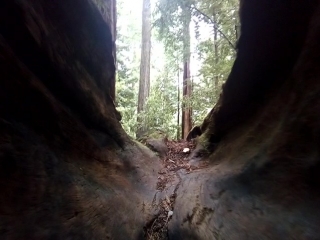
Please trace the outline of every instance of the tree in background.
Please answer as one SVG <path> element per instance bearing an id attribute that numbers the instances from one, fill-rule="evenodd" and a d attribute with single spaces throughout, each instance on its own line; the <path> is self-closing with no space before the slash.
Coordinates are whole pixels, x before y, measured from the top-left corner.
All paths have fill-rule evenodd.
<path id="1" fill-rule="evenodd" d="M 163 41 L 165 45 L 167 54 L 171 51 L 178 51 L 183 53 L 179 55 L 183 58 L 177 60 L 182 63 L 183 69 L 183 75 L 182 114 L 182 121 L 181 128 L 182 138 L 185 138 L 192 127 L 192 110 L 188 100 L 191 98 L 192 92 L 192 88 L 190 74 L 190 57 L 191 53 L 190 44 L 190 35 L 191 11 L 190 12 L 191 2 L 188 0 L 180 0 L 174 1 L 164 0 L 160 0 L 157 7 L 157 18 L 154 25 L 158 28 L 159 34 L 159 39 Z M 172 46 L 175 45 L 174 42 L 181 42 L 180 49 Z"/>
<path id="2" fill-rule="evenodd" d="M 169 60 L 165 66 L 161 74 L 154 81 L 151 88 L 150 95 L 147 102 L 146 106 L 146 110 L 144 113 L 145 122 L 148 127 L 148 132 L 159 131 L 157 130 L 163 131 L 171 138 L 176 138 L 176 115 L 174 114 L 177 110 L 177 106 L 174 104 L 177 100 L 176 91 L 176 85 L 174 81 L 175 77 L 174 72 L 170 70 L 172 69 Z"/>
<path id="3" fill-rule="evenodd" d="M 142 21 L 142 30 L 141 53 L 140 76 L 139 87 L 138 100 L 137 115 L 138 113 L 137 120 L 138 124 L 137 133 L 137 138 L 142 137 L 142 135 L 146 133 L 146 125 L 144 120 L 141 114 L 145 109 L 147 99 L 149 95 L 150 89 L 150 65 L 151 43 L 151 9 L 150 0 L 143 0 Z"/>
<path id="4" fill-rule="evenodd" d="M 188 117 L 182 113 L 188 110 L 190 114 L 188 128 L 192 125 L 200 123 L 216 102 L 220 93 L 222 85 L 226 79 L 231 67 L 236 53 L 235 48 L 238 34 L 238 17 L 237 13 L 238 2 L 234 0 L 201 0 L 197 1 L 183 0 L 157 0 L 152 22 L 153 28 L 152 36 L 158 36 L 151 39 L 153 47 L 152 52 L 155 59 L 149 67 L 150 89 L 149 97 L 145 97 L 144 110 L 139 113 L 139 124 L 137 121 L 138 117 L 137 110 L 138 88 L 142 65 L 141 61 L 148 60 L 142 56 L 142 51 L 146 49 L 141 45 L 141 22 L 137 20 L 138 15 L 132 16 L 133 10 L 122 0 L 118 0 L 118 7 L 120 23 L 118 27 L 117 45 L 118 63 L 117 94 L 117 105 L 123 116 L 123 126 L 131 136 L 135 137 L 137 130 L 142 127 L 152 130 L 162 130 L 172 137 L 180 139 L 183 133 L 182 125 Z"/>
<path id="5" fill-rule="evenodd" d="M 190 25 L 191 21 L 190 2 L 188 1 L 183 1 L 180 6 L 182 11 L 182 22 L 183 28 L 182 32 L 183 52 L 183 93 L 182 116 L 182 138 L 185 139 L 192 127 L 192 110 L 190 104 L 188 104 L 188 99 L 190 99 L 192 94 L 192 89 L 190 73 L 190 57 L 191 53 L 190 38 Z"/>
<path id="6" fill-rule="evenodd" d="M 201 32 L 197 36 L 198 41 L 197 50 L 198 59 L 201 63 L 199 70 L 198 81 L 194 85 L 194 92 L 192 100 L 192 105 L 194 112 L 194 124 L 199 124 L 217 101 L 221 91 L 221 87 L 227 78 L 233 63 L 236 52 L 235 47 L 238 36 L 239 21 L 238 18 L 238 1 L 232 0 L 223 1 L 225 0 L 204 0 L 198 2 L 192 6 L 192 10 L 197 20 L 197 25 L 201 22 L 209 26 L 211 33 L 208 38 L 201 38 Z"/>
<path id="7" fill-rule="evenodd" d="M 116 101 L 117 109 L 122 113 L 122 126 L 130 136 L 135 137 L 137 126 L 137 100 L 138 96 L 139 74 L 140 61 L 141 47 L 140 48 L 141 40 L 141 23 L 136 21 L 136 16 L 131 12 L 131 8 L 125 4 L 127 0 L 118 0 L 118 5 L 117 9 L 118 13 L 117 40 L 117 71 L 116 94 L 117 96 Z"/>

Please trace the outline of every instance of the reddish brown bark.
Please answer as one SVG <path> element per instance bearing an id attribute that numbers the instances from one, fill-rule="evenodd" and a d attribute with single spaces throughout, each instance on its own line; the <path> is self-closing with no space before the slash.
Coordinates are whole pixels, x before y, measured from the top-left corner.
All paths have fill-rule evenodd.
<path id="1" fill-rule="evenodd" d="M 192 88 L 190 76 L 190 57 L 191 53 L 190 46 L 190 30 L 191 14 L 189 9 L 187 6 L 183 6 L 184 8 L 183 12 L 185 13 L 183 24 L 183 79 L 183 93 L 182 116 L 182 139 L 186 139 L 187 136 L 192 127 L 192 110 L 190 106 L 190 99 L 192 92 Z"/>
<path id="2" fill-rule="evenodd" d="M 151 9 L 150 0 L 143 0 L 142 21 L 142 29 L 141 52 L 140 75 L 139 87 L 138 100 L 137 112 L 138 114 L 145 110 L 146 102 L 149 95 L 150 87 L 150 65 L 151 43 Z M 146 130 L 146 125 L 143 119 L 139 115 L 137 118 L 138 123 L 137 136 L 138 138 L 145 134 L 147 129 Z"/>
<path id="3" fill-rule="evenodd" d="M 112 38 L 112 55 L 114 59 L 114 63 L 116 67 L 117 66 L 116 61 L 116 46 L 115 41 L 116 43 L 117 27 L 117 11 L 116 4 L 117 6 L 116 0 L 92 0 L 97 6 L 104 20 L 107 24 L 109 28 L 109 30 L 105 29 L 104 31 L 108 32 L 110 31 Z M 110 82 L 109 83 L 108 93 L 112 100 L 115 101 L 115 91 L 116 93 L 115 86 L 115 73 Z"/>
<path id="4" fill-rule="evenodd" d="M 190 104 L 188 104 L 184 102 L 183 104 L 182 111 L 182 138 L 185 139 L 186 139 L 187 136 L 192 127 L 192 111 L 189 105 Z M 187 102 L 191 95 L 191 90 L 190 71 L 190 62 L 188 61 L 184 63 L 183 80 L 183 97 Z"/>
<path id="5" fill-rule="evenodd" d="M 117 11 L 116 4 L 117 6 L 116 0 L 110 0 L 111 2 L 111 20 L 110 27 L 112 36 L 112 40 L 113 44 L 112 54 L 114 58 L 115 66 L 117 66 L 116 61 L 117 63 L 116 51 L 116 47 L 117 29 Z M 115 82 L 116 82 L 115 76 L 114 75 L 113 80 L 111 83 L 111 88 L 110 94 L 113 101 L 115 101 L 116 95 L 115 96 L 116 90 L 116 86 Z"/>
<path id="6" fill-rule="evenodd" d="M 242 24 L 237 57 L 218 104 L 208 117 L 204 135 L 199 142 L 214 146 L 204 149 L 199 143 L 188 158 L 182 146 L 178 151 L 169 151 L 162 168 L 158 158 L 146 148 L 130 140 L 119 124 L 111 100 L 105 93 L 115 69 L 111 52 L 112 41 L 110 31 L 104 32 L 106 25 L 96 9 L 87 0 L 25 1 L 0 0 L 0 204 L 0 239 L 146 239 L 160 220 L 164 223 L 165 239 L 217 239 L 240 240 L 271 239 L 319 239 L 320 204 L 320 117 L 320 59 L 320 1 L 243 0 Z"/>

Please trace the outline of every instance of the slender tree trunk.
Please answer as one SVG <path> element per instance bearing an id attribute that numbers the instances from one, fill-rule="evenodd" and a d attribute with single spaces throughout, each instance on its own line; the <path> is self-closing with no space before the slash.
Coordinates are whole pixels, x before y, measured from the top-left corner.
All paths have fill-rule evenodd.
<path id="1" fill-rule="evenodd" d="M 192 127 L 191 118 L 191 109 L 189 105 L 190 104 L 185 102 L 190 100 L 189 99 L 191 94 L 190 74 L 190 63 L 189 61 L 185 61 L 184 64 L 183 83 L 183 100 L 184 98 L 182 113 L 182 137 L 184 140 L 187 136 Z"/>
<path id="2" fill-rule="evenodd" d="M 138 100 L 138 104 L 137 111 L 138 115 L 137 119 L 138 123 L 137 136 L 138 138 L 142 136 L 146 131 L 146 127 L 143 119 L 139 115 L 144 109 L 145 111 L 146 101 L 149 95 L 150 87 L 150 63 L 151 41 L 151 11 L 150 0 L 143 0 L 142 21 L 142 36 L 141 53 L 140 76 L 139 87 Z"/>
<path id="3" fill-rule="evenodd" d="M 184 56 L 183 57 L 184 64 L 183 65 L 183 93 L 182 116 L 182 137 L 184 140 L 187 136 L 192 127 L 192 117 L 190 105 L 190 104 L 185 103 L 190 99 L 191 93 L 190 70 L 190 57 L 191 53 L 190 46 L 190 28 L 189 30 L 191 20 L 191 16 L 190 9 L 186 8 L 182 11 L 184 11 L 185 15 L 183 23 L 183 52 Z"/>
<path id="4" fill-rule="evenodd" d="M 178 90 L 177 97 L 177 140 L 181 139 L 180 138 L 180 72 L 179 63 L 177 63 L 178 70 L 177 75 L 178 88 L 176 89 Z"/>
<path id="5" fill-rule="evenodd" d="M 217 39 L 218 33 L 217 26 L 218 25 L 214 24 L 214 53 L 215 59 L 214 57 L 215 63 L 215 77 L 214 81 L 215 93 L 215 99 L 218 99 L 220 90 L 219 87 L 219 77 L 217 73 L 217 71 L 219 60 L 218 45 L 218 41 L 217 43 L 218 37 Z M 213 12 L 213 19 L 216 24 L 217 22 L 217 17 L 216 12 Z"/>

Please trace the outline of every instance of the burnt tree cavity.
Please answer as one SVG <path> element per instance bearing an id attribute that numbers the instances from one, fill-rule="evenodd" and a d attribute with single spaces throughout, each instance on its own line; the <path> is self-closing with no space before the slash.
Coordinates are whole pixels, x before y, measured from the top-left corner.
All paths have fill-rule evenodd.
<path id="1" fill-rule="evenodd" d="M 191 154 L 187 157 L 176 148 L 164 148 L 166 165 L 149 149 L 129 138 L 122 128 L 110 94 L 115 72 L 112 37 L 108 26 L 91 0 L 23 1 L 3 0 L 0 6 L 0 239 L 144 239 L 152 221 L 158 218 L 165 219 L 168 210 L 164 202 L 169 191 L 169 204 L 173 213 L 163 229 L 168 239 L 319 239 L 320 211 L 320 179 L 318 174 L 320 149 L 320 97 L 320 8 L 318 0 L 297 1 L 289 0 L 241 0 L 241 33 L 236 60 L 218 103 L 201 125 L 194 130 L 195 135 L 200 135 L 196 149 L 205 154 Z M 160 178 L 162 170 L 173 178 L 169 181 Z M 179 166 L 173 159 L 180 153 Z"/>

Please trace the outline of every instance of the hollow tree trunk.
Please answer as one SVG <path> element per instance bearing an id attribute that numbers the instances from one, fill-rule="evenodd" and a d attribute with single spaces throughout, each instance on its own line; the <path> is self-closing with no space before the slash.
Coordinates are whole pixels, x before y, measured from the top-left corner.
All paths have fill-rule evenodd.
<path id="1" fill-rule="evenodd" d="M 143 228 L 154 214 L 152 204 L 156 188 L 157 177 L 154 173 L 159 171 L 159 162 L 153 153 L 131 141 L 118 122 L 110 91 L 115 72 L 115 67 L 112 52 L 113 41 L 110 30 L 91 1 L 83 0 L 66 0 L 48 1 L 44 0 L 24 1 L 5 0 L 0 3 L 0 182 L 1 189 L 0 202 L 0 239 L 141 239 Z"/>
<path id="2" fill-rule="evenodd" d="M 97 6 L 101 13 L 103 18 L 108 25 L 110 29 L 112 38 L 112 53 L 114 60 L 115 64 L 116 62 L 116 48 L 117 28 L 117 15 L 116 4 L 117 6 L 116 0 L 92 0 Z M 111 98 L 115 101 L 115 91 L 116 93 L 115 86 L 115 75 L 113 78 L 109 80 L 110 90 L 109 94 Z"/>
<path id="3" fill-rule="evenodd" d="M 86 0 L 57 0 L 53 2 L 44 0 L 22 1 L 3 0 L 0 4 L 0 203 L 0 239 L 144 239 L 144 227 L 152 227 L 155 215 L 159 216 L 159 204 L 168 200 L 167 192 L 156 191 L 157 179 L 161 177 L 159 159 L 146 148 L 130 140 L 119 124 L 112 100 L 108 93 L 115 69 L 112 53 L 112 39 L 110 30 L 92 3 Z M 235 240 L 276 239 L 319 239 L 320 211 L 320 179 L 319 172 L 320 138 L 320 71 L 319 67 L 320 51 L 320 1 L 242 0 L 241 19 L 241 31 L 237 58 L 217 105 L 207 118 L 208 124 L 199 142 L 208 148 L 191 158 L 191 167 L 186 174 L 182 169 L 176 172 L 178 184 L 170 189 L 174 194 L 175 201 L 171 219 L 164 220 L 168 230 L 168 239 L 228 239 Z"/>
<path id="4" fill-rule="evenodd" d="M 175 214 L 169 224 L 169 236 L 173 239 L 272 239 L 278 240 L 292 238 L 299 239 L 316 239 L 320 237 L 317 227 L 320 223 L 320 210 L 317 206 L 320 202 L 320 178 L 318 172 L 319 168 L 320 140 L 318 136 L 320 129 L 320 72 L 319 68 L 320 50 L 320 8 L 319 1 L 279 1 L 261 0 L 257 1 L 243 0 L 241 12 L 241 32 L 236 60 L 218 103 L 204 121 L 204 132 L 199 141 L 198 154 L 210 153 L 205 157 L 199 158 L 195 152 L 191 165 L 205 169 L 192 173 L 183 179 L 177 193 L 175 208 Z M 201 144 L 205 149 L 201 151 Z"/>

